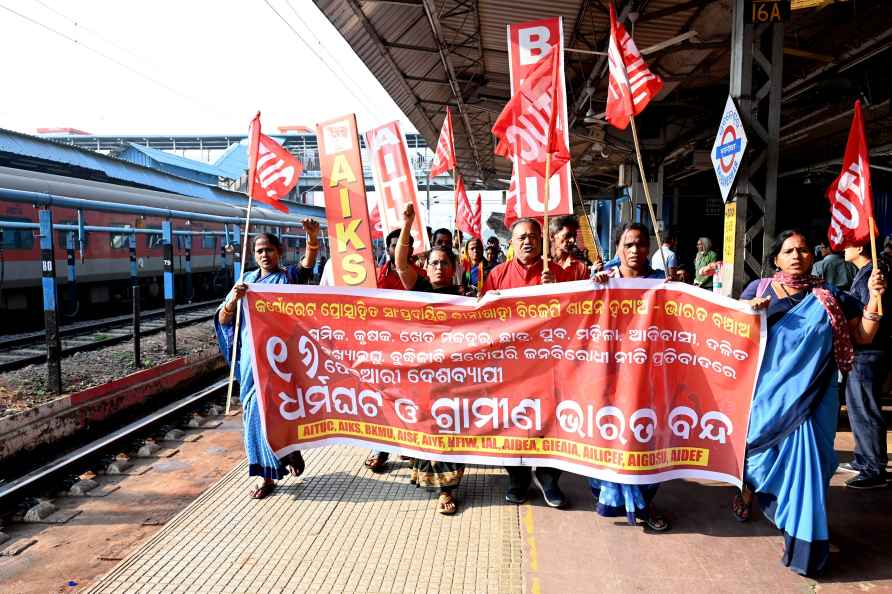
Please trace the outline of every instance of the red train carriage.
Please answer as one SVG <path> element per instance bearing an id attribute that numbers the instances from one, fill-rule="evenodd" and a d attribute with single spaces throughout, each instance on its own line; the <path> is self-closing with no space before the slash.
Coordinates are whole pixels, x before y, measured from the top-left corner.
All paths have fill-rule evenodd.
<path id="1" fill-rule="evenodd" d="M 161 217 L 81 210 L 84 226 L 118 228 L 122 231 L 86 231 L 82 251 L 77 230 L 54 230 L 54 244 L 61 313 L 70 318 L 79 315 L 89 317 L 110 315 L 117 306 L 124 312 L 130 293 L 130 235 L 123 228 L 161 229 Z M 177 303 L 221 296 L 231 283 L 233 254 L 238 258 L 239 250 L 235 248 L 235 224 L 173 218 L 175 291 Z M 0 167 L 0 188 L 43 193 L 59 196 L 180 211 L 243 220 L 246 202 L 233 193 L 233 203 L 205 201 L 164 192 L 10 168 Z M 0 315 L 3 319 L 3 333 L 39 324 L 42 318 L 41 265 L 38 233 L 36 229 L 5 229 L 0 242 Z M 136 238 L 136 256 L 145 307 L 160 307 L 163 299 L 162 272 L 162 242 L 160 234 L 137 233 Z M 252 232 L 267 230 L 285 235 L 286 262 L 296 262 L 305 245 L 298 216 L 257 207 L 251 217 L 281 223 L 279 227 L 269 224 L 252 225 Z M 0 221 L 37 224 L 39 211 L 33 205 L 0 199 Z M 52 206 L 53 224 L 79 226 L 77 209 Z M 69 281 L 69 247 L 73 244 L 74 282 Z M 175 234 L 178 231 L 192 231 L 190 235 Z"/>

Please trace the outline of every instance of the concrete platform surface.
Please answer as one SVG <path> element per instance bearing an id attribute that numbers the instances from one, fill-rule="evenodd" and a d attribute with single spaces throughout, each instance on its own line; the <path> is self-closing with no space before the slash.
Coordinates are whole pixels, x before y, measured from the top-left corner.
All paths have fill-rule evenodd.
<path id="1" fill-rule="evenodd" d="M 393 460 L 389 474 L 374 475 L 361 465 L 367 452 L 355 448 L 337 447 L 306 451 L 307 473 L 299 479 L 286 478 L 269 498 L 260 502 L 247 498 L 251 483 L 241 463 L 87 591 L 98 592 L 282 592 L 506 593 L 629 592 L 892 592 L 892 489 L 856 493 L 841 486 L 847 475 L 835 476 L 830 495 L 832 541 L 840 550 L 832 555 L 831 571 L 818 581 L 797 577 L 779 563 L 783 539 L 762 517 L 742 526 L 733 520 L 729 510 L 733 489 L 716 483 L 671 482 L 662 486 L 655 503 L 674 522 L 670 533 L 650 534 L 621 520 L 597 517 L 584 478 L 565 474 L 561 482 L 572 504 L 568 510 L 546 508 L 540 496 L 521 506 L 506 504 L 503 498 L 507 477 L 500 468 L 469 467 L 459 491 L 459 513 L 451 518 L 436 514 L 436 495 L 410 486 L 408 463 Z M 846 459 L 846 435 L 840 435 L 841 457 Z"/>

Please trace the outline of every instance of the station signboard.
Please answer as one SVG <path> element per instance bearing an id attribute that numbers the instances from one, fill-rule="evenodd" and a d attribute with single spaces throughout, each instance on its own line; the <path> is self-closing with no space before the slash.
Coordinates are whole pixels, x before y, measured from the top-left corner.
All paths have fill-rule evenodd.
<path id="1" fill-rule="evenodd" d="M 747 145 L 747 139 L 741 119 L 733 100 L 729 95 L 711 154 L 711 158 L 723 199 L 727 203 L 730 191 L 739 168 Z"/>
<path id="2" fill-rule="evenodd" d="M 791 12 L 791 0 L 749 0 L 749 9 L 745 14 L 751 24 L 782 23 L 789 20 Z"/>

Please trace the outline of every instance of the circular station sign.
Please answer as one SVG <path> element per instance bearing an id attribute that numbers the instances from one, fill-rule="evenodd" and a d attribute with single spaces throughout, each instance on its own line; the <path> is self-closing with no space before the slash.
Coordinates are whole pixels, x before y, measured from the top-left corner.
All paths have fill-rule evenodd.
<path id="1" fill-rule="evenodd" d="M 723 199 L 726 202 L 741 162 L 747 143 L 746 136 L 741 119 L 732 98 L 729 95 L 716 138 L 711 153 L 711 158 Z"/>

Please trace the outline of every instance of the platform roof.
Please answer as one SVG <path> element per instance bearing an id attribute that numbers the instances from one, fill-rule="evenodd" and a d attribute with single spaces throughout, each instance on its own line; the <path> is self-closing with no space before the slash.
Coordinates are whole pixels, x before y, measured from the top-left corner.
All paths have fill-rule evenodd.
<path id="1" fill-rule="evenodd" d="M 156 162 L 183 169 L 218 177 L 233 179 L 237 179 L 238 175 L 234 177 L 221 169 L 213 165 L 167 152 L 162 150 L 140 145 L 135 143 L 130 143 L 128 147 L 145 155 Z"/>
<path id="2" fill-rule="evenodd" d="M 189 197 L 241 206 L 246 204 L 246 194 L 230 191 L 185 179 L 154 169 L 135 164 L 88 150 L 0 128 L 0 165 L 15 168 L 158 190 Z M 324 216 L 324 209 L 315 206 L 289 203 L 289 207 L 295 216 Z"/>
<path id="3" fill-rule="evenodd" d="M 460 170 L 467 179 L 494 187 L 510 177 L 510 162 L 493 155 L 492 124 L 510 96 L 506 24 L 553 16 L 562 16 L 566 49 L 605 52 L 609 32 L 608 0 L 366 0 L 313 0 L 393 98 L 431 146 L 436 143 L 446 104 L 456 111 L 454 126 Z M 892 3 L 886 0 L 824 1 L 799 2 L 785 28 L 780 172 L 791 173 L 841 159 L 854 99 L 862 95 L 868 104 L 865 115 L 877 163 L 889 163 L 892 129 L 889 107 Z M 630 15 L 635 16 L 634 37 L 640 49 L 671 42 L 645 58 L 666 83 L 665 89 L 640 120 L 646 161 L 664 165 L 665 180 L 681 183 L 708 170 L 693 154 L 711 147 L 729 88 L 731 0 L 637 0 L 617 2 L 619 15 L 631 31 Z M 615 185 L 618 164 L 631 158 L 630 132 L 616 130 L 600 121 L 586 123 L 586 112 L 603 113 L 606 100 L 607 69 L 605 56 L 567 51 L 565 59 L 574 171 L 586 195 L 597 195 Z M 673 43 L 673 38 L 692 31 L 697 34 Z"/>

